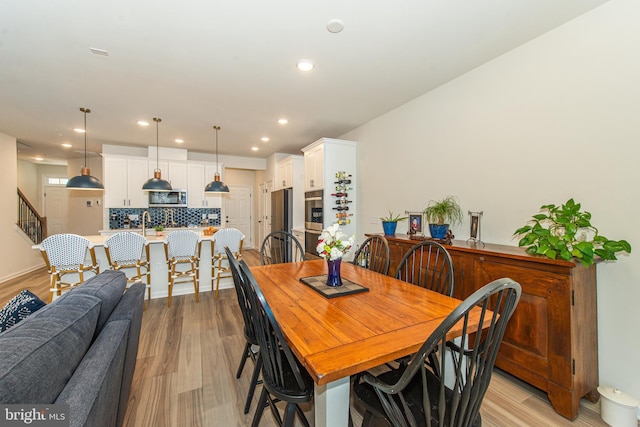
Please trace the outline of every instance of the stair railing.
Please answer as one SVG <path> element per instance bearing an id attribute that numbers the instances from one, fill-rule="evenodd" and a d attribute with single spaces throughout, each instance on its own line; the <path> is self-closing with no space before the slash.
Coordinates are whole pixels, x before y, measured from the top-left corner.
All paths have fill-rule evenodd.
<path id="1" fill-rule="evenodd" d="M 18 202 L 18 221 L 17 225 L 24 231 L 35 244 L 39 244 L 43 239 L 47 237 L 47 218 L 39 215 L 37 211 L 22 192 L 17 188 Z"/>

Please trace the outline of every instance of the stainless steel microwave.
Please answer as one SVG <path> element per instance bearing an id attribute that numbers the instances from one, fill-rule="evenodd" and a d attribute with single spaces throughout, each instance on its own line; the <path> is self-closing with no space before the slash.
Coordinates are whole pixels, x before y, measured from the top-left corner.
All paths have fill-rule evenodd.
<path id="1" fill-rule="evenodd" d="M 174 189 L 170 191 L 149 191 L 149 207 L 187 207 L 187 191 L 185 190 Z"/>

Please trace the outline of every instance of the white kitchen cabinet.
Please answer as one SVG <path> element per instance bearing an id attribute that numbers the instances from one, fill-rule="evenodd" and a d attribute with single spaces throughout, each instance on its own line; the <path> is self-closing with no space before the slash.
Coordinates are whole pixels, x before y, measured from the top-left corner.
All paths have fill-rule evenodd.
<path id="1" fill-rule="evenodd" d="M 173 162 L 164 160 L 157 162 L 154 160 L 149 160 L 148 166 L 149 174 L 149 178 L 152 177 L 157 164 L 161 172 L 162 179 L 167 180 L 171 185 L 173 189 L 187 189 L 188 183 L 188 169 L 186 161 Z"/>
<path id="2" fill-rule="evenodd" d="M 276 190 L 287 188 L 299 188 L 301 192 L 303 192 L 304 186 L 304 161 L 303 156 L 297 155 L 291 155 L 279 161 L 277 170 L 278 174 L 276 178 L 277 186 Z"/>
<path id="3" fill-rule="evenodd" d="M 300 243 L 304 251 L 305 245 L 305 234 L 304 229 L 299 229 L 296 228 L 292 229 L 292 234 Z"/>
<path id="4" fill-rule="evenodd" d="M 144 208 L 148 207 L 148 195 L 142 189 L 143 183 L 153 175 L 148 175 L 148 159 L 144 158 L 110 157 L 103 157 L 103 170 L 105 190 L 104 197 L 105 208 Z"/>
<path id="5" fill-rule="evenodd" d="M 207 184 L 214 180 L 216 169 L 216 163 L 199 163 L 189 162 L 187 166 L 187 189 L 188 207 L 193 208 L 222 208 L 221 194 L 206 194 L 204 190 Z M 222 164 L 218 167 L 222 170 Z"/>
<path id="6" fill-rule="evenodd" d="M 289 157 L 282 160 L 278 163 L 278 176 L 277 181 L 278 185 L 278 189 L 288 188 L 292 187 L 293 163 L 293 158 Z"/>
<path id="7" fill-rule="evenodd" d="M 305 182 L 304 187 L 305 191 L 310 191 L 324 188 L 324 144 L 317 144 L 315 143 L 310 145 L 308 151 L 303 150 L 304 154 L 304 170 Z"/>

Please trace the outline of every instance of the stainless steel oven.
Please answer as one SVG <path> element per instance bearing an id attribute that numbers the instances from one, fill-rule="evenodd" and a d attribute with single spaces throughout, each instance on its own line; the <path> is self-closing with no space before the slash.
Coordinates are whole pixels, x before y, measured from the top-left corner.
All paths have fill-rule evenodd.
<path id="1" fill-rule="evenodd" d="M 323 228 L 323 191 L 321 190 L 306 192 L 305 195 L 305 230 L 312 230 L 321 231 Z"/>
<path id="2" fill-rule="evenodd" d="M 307 258 L 312 258 L 313 256 L 317 256 L 316 248 L 319 237 L 323 228 L 323 190 L 305 192 L 305 250 Z"/>

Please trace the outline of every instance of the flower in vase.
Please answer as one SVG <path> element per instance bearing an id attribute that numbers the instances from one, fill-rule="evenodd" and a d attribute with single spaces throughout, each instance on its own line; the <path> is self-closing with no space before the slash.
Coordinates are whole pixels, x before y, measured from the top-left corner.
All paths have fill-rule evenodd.
<path id="1" fill-rule="evenodd" d="M 318 239 L 318 244 L 316 249 L 320 257 L 333 261 L 334 260 L 341 259 L 348 251 L 352 246 L 354 242 L 354 236 L 350 237 L 340 231 L 338 224 L 333 224 L 323 230 Z"/>

